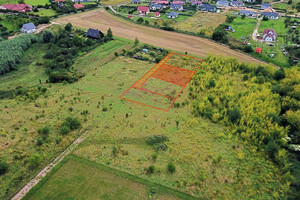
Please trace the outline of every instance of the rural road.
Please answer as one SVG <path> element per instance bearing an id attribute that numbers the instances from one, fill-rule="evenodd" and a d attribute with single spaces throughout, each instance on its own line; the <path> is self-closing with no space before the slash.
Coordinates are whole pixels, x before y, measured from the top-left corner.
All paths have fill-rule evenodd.
<path id="1" fill-rule="evenodd" d="M 186 52 L 186 51 L 190 54 L 197 55 L 201 57 L 205 57 L 209 55 L 222 55 L 228 57 L 236 57 L 239 61 L 249 62 L 264 63 L 264 62 L 240 52 L 233 50 L 226 46 L 218 44 L 207 39 L 189 35 L 173 32 L 166 31 L 159 29 L 135 24 L 128 21 L 120 18 L 109 13 L 103 9 L 97 9 L 91 11 L 85 12 L 78 14 L 70 15 L 59 18 L 55 20 L 56 22 L 66 24 L 69 22 L 78 27 L 87 28 L 95 28 L 105 32 L 110 28 L 112 29 L 113 35 L 128 39 L 133 40 L 137 37 L 139 41 L 145 43 L 164 48 L 182 52 Z"/>
<path id="2" fill-rule="evenodd" d="M 252 38 L 254 41 L 258 41 L 257 36 L 258 30 L 261 22 L 261 18 L 258 18 L 257 24 L 254 30 L 252 36 Z"/>

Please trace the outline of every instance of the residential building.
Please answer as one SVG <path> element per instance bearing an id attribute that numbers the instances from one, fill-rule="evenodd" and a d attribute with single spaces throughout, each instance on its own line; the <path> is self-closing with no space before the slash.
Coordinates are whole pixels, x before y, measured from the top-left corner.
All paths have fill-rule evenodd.
<path id="1" fill-rule="evenodd" d="M 271 5 L 270 3 L 262 3 L 261 8 L 263 10 L 268 8 L 272 6 Z"/>
<path id="2" fill-rule="evenodd" d="M 178 13 L 174 12 L 169 12 L 171 13 L 167 13 L 167 17 L 169 18 L 173 18 L 173 19 L 178 17 Z"/>
<path id="3" fill-rule="evenodd" d="M 279 19 L 280 15 L 278 13 L 274 12 L 264 12 L 262 13 L 263 17 L 267 17 L 267 18 L 276 20 Z"/>
<path id="4" fill-rule="evenodd" d="M 141 2 L 141 0 L 132 0 L 132 3 L 135 4 L 140 4 Z"/>
<path id="5" fill-rule="evenodd" d="M 1 6 L 5 8 L 5 9 L 14 11 L 23 12 L 30 11 L 28 12 L 32 11 L 32 6 L 27 4 L 4 4 Z"/>
<path id="6" fill-rule="evenodd" d="M 219 0 L 221 1 L 217 1 L 216 6 L 219 7 L 228 7 L 229 6 L 229 2 L 225 0 Z"/>
<path id="7" fill-rule="evenodd" d="M 84 5 L 82 4 L 74 4 L 74 8 L 77 9 L 85 8 L 84 7 Z"/>
<path id="8" fill-rule="evenodd" d="M 154 3 L 151 3 L 149 6 L 150 10 L 156 11 L 157 10 L 162 10 L 163 9 L 163 5 Z"/>
<path id="9" fill-rule="evenodd" d="M 89 28 L 86 34 L 86 37 L 93 39 L 97 39 L 105 37 L 104 36 L 104 35 L 100 30 L 96 29 Z"/>
<path id="10" fill-rule="evenodd" d="M 204 11 L 212 12 L 216 11 L 216 6 L 214 5 L 207 4 L 203 4 L 200 6 L 203 12 Z"/>
<path id="11" fill-rule="evenodd" d="M 27 23 L 23 25 L 21 29 L 21 32 L 24 33 L 28 34 L 33 33 L 36 31 L 36 26 L 32 23 Z"/>
<path id="12" fill-rule="evenodd" d="M 245 7 L 244 3 L 241 1 L 233 1 L 229 4 L 233 7 Z"/>
<path id="13" fill-rule="evenodd" d="M 149 14 L 150 13 L 149 8 L 150 7 L 142 6 L 138 6 L 137 10 L 138 12 L 138 14 L 143 15 Z"/>
<path id="14" fill-rule="evenodd" d="M 255 13 L 253 11 L 245 10 L 240 10 L 240 15 L 244 15 L 248 17 L 250 17 L 254 16 Z"/>
<path id="15" fill-rule="evenodd" d="M 182 11 L 183 9 L 183 5 L 181 4 L 171 4 L 170 9 L 176 11 Z"/>
<path id="16" fill-rule="evenodd" d="M 277 33 L 271 28 L 269 29 L 265 29 L 263 33 L 263 36 L 262 37 L 264 41 L 269 42 L 275 42 L 277 37 Z"/>

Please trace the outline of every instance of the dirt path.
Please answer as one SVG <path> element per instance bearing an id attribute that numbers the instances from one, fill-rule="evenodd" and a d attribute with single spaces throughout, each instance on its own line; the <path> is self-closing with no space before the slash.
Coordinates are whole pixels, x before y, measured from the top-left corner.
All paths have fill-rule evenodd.
<path id="1" fill-rule="evenodd" d="M 103 9 L 91 10 L 93 11 L 84 12 L 79 14 L 71 15 L 59 18 L 54 21 L 65 24 L 71 22 L 75 26 L 85 28 L 97 28 L 105 32 L 110 28 L 111 28 L 114 35 L 132 40 L 133 40 L 137 37 L 141 42 L 151 44 L 155 46 L 182 52 L 186 51 L 190 54 L 199 55 L 197 56 L 205 57 L 211 54 L 214 55 L 223 55 L 229 57 L 235 57 L 242 61 L 249 62 L 264 63 L 264 62 L 243 53 L 233 50 L 226 46 L 218 44 L 207 39 L 189 35 L 173 32 L 166 31 L 159 29 L 138 25 L 122 19 L 109 13 Z"/>
<path id="2" fill-rule="evenodd" d="M 261 22 L 261 18 L 258 18 L 257 24 L 254 30 L 252 36 L 252 38 L 254 41 L 258 41 L 257 36 L 258 30 Z"/>
<path id="3" fill-rule="evenodd" d="M 67 156 L 73 149 L 77 146 L 87 137 L 88 131 L 86 131 L 77 139 L 63 152 L 57 157 L 56 156 L 55 160 L 48 165 L 41 171 L 29 182 L 10 200 L 21 200 L 34 186 L 38 184 L 41 179 L 47 175 L 51 170 Z"/>

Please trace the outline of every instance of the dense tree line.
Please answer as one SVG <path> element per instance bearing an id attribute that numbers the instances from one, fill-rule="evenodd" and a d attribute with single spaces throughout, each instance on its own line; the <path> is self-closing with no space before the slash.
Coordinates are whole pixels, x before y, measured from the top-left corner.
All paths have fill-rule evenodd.
<path id="1" fill-rule="evenodd" d="M 23 35 L 13 38 L 13 39 L 0 42 L 0 74 L 3 74 L 15 69 L 16 69 L 17 64 L 20 62 L 24 52 L 27 49 L 34 43 L 37 42 L 37 37 L 34 35 Z"/>
<path id="2" fill-rule="evenodd" d="M 277 70 L 272 66 L 259 66 L 240 63 L 234 59 L 228 59 L 209 57 L 191 82 L 190 92 L 189 96 L 193 104 L 193 114 L 196 116 L 202 116 L 207 118 L 216 123 L 221 123 L 229 127 L 228 133 L 239 137 L 254 152 L 262 152 L 269 156 L 272 161 L 281 169 L 280 172 L 286 178 L 282 183 L 283 187 L 293 184 L 298 192 L 299 190 L 299 185 L 290 174 L 291 161 L 298 158 L 300 160 L 300 80 L 300 73 L 299 68 L 281 69 Z M 282 191 L 282 196 L 288 192 Z"/>

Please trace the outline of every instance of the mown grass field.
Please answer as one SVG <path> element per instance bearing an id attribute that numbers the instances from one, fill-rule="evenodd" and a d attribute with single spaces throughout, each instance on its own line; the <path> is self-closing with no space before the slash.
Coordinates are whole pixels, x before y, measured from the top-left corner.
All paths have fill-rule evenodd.
<path id="1" fill-rule="evenodd" d="M 242 37 L 247 38 L 251 38 L 251 36 L 255 28 L 257 23 L 257 19 L 255 18 L 247 18 L 243 19 L 240 17 L 236 17 L 232 23 L 231 23 L 227 25 L 233 26 L 231 27 L 235 29 L 235 31 L 234 33 L 230 32 L 229 34 L 234 38 L 241 41 L 245 41 L 240 38 Z"/>
<path id="2" fill-rule="evenodd" d="M 104 0 L 100 2 L 102 3 L 100 4 L 105 5 L 117 5 L 127 3 L 133 2 L 130 0 Z"/>
<path id="3" fill-rule="evenodd" d="M 204 12 L 206 13 L 197 12 L 195 15 L 189 18 L 182 22 L 175 25 L 174 27 L 179 30 L 196 33 L 200 33 L 201 30 L 204 31 L 207 36 L 211 36 L 215 28 L 219 26 L 221 24 L 225 22 L 226 16 L 221 14 L 216 13 Z"/>
<path id="4" fill-rule="evenodd" d="M 55 10 L 51 9 L 41 9 L 37 12 L 33 12 L 33 14 L 38 15 L 42 17 L 43 16 L 51 17 L 56 15 L 57 13 Z"/>
<path id="5" fill-rule="evenodd" d="M 43 184 L 39 190 L 31 195 L 27 195 L 24 199 L 36 200 L 61 199 L 101 199 L 112 200 L 121 199 L 126 200 L 137 199 L 135 200 L 143 199 L 147 199 L 152 196 L 159 200 L 166 200 L 177 199 L 176 197 L 164 194 L 151 194 L 151 188 L 144 185 L 120 176 L 118 176 L 103 169 L 98 168 L 90 163 L 71 159 L 61 167 L 51 176 L 47 182 Z M 60 189 L 64 187 L 64 191 Z"/>
<path id="6" fill-rule="evenodd" d="M 26 2 L 27 4 L 35 6 L 40 5 L 50 4 L 49 0 L 25 0 L 25 4 Z M 0 5 L 3 4 L 18 4 L 18 1 L 16 0 L 0 0 Z"/>

